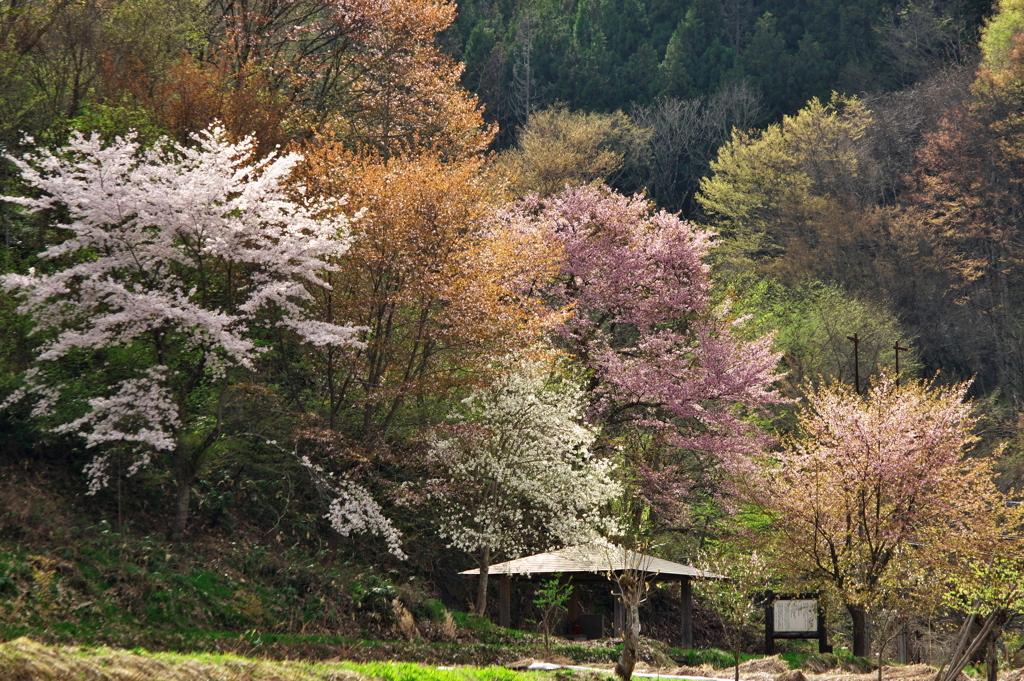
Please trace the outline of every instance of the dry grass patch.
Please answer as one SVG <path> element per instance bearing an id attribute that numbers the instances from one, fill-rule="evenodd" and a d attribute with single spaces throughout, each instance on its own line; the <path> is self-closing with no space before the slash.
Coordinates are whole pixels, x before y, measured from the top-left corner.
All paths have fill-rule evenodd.
<path id="1" fill-rule="evenodd" d="M 0 666 L 5 681 L 47 681 L 61 679 L 79 679 L 83 681 L 358 681 L 367 681 L 367 677 L 334 663 L 309 663 L 290 661 L 262 661 L 230 655 L 184 655 L 168 653 L 141 653 L 105 648 L 50 647 L 23 637 L 0 645 Z"/>
<path id="2" fill-rule="evenodd" d="M 103 647 L 50 646 L 22 637 L 0 645 L 0 681 L 52 681 L 72 679 L 80 681 L 552 681 L 553 676 L 542 674 L 523 674 L 501 667 L 443 667 L 396 662 L 366 662 L 330 661 L 324 662 L 257 659 L 228 654 L 197 654 L 157 653 L 140 650 L 133 651 Z"/>

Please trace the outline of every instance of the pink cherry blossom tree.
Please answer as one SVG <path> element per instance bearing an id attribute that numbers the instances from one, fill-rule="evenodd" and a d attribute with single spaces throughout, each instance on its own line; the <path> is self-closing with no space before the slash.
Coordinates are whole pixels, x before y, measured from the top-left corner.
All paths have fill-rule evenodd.
<path id="1" fill-rule="evenodd" d="M 346 251 L 348 218 L 318 219 L 320 207 L 291 199 L 284 184 L 300 157 L 290 154 L 252 159 L 253 139 L 230 143 L 219 127 L 196 136 L 187 148 L 164 140 L 143 150 L 132 134 L 106 144 L 97 136 L 74 135 L 67 147 L 8 159 L 18 167 L 34 198 L 3 196 L 31 212 L 50 211 L 63 217 L 64 240 L 39 254 L 46 270 L 0 276 L 3 289 L 21 299 L 19 311 L 32 319 L 41 345 L 21 387 L 3 403 L 34 396 L 33 417 L 48 419 L 54 431 L 79 435 L 97 453 L 85 469 L 91 494 L 109 484 L 111 453 L 130 456 L 129 474 L 158 459 L 174 474 L 175 486 L 172 533 L 185 531 L 191 486 L 204 458 L 222 435 L 221 421 L 226 391 L 234 375 L 252 367 L 260 352 L 258 333 L 270 327 L 315 345 L 357 344 L 357 328 L 320 322 L 306 317 L 307 287 L 326 285 L 321 276 L 326 258 Z M 72 385 L 67 366 L 86 367 L 91 380 Z"/>
<path id="2" fill-rule="evenodd" d="M 753 470 L 751 457 L 761 452 L 769 440 L 753 420 L 781 398 L 772 387 L 779 357 L 771 348 L 772 337 L 746 338 L 742 319 L 731 317 L 727 308 L 712 305 L 710 270 L 704 259 L 712 245 L 712 233 L 663 211 L 655 212 L 642 197 L 625 197 L 605 187 L 571 187 L 552 197 L 527 199 L 511 212 L 510 219 L 531 219 L 548 226 L 565 249 L 565 264 L 548 293 L 555 305 L 574 305 L 575 313 L 558 331 L 560 344 L 584 366 L 588 376 L 589 416 L 605 428 L 601 448 L 621 454 L 626 483 L 623 500 L 625 534 L 618 539 L 632 550 L 643 551 L 658 528 L 685 519 L 688 503 L 697 491 L 716 496 L 727 488 L 730 479 Z M 627 615 L 625 645 L 617 672 L 626 679 L 631 675 L 639 631 L 638 606 L 644 592 L 642 570 L 618 580 Z"/>
<path id="3" fill-rule="evenodd" d="M 913 382 L 897 386 L 892 376 L 881 376 L 864 396 L 839 383 L 812 390 L 798 417 L 798 431 L 774 457 L 776 463 L 765 470 L 755 495 L 771 524 L 756 531 L 755 539 L 770 545 L 780 570 L 789 576 L 793 590 L 825 590 L 847 609 L 853 621 L 853 654 L 866 657 L 870 652 L 869 616 L 893 594 L 918 590 L 917 598 L 923 603 L 929 586 L 941 583 L 947 592 L 958 566 L 984 564 L 992 548 L 1002 542 L 1007 528 L 1018 527 L 994 484 L 989 460 L 966 457 L 978 437 L 972 432 L 978 419 L 965 399 L 969 383 L 941 386 Z"/>
<path id="4" fill-rule="evenodd" d="M 655 212 L 642 197 L 624 197 L 605 187 L 569 188 L 548 199 L 529 199 L 518 206 L 513 215 L 546 223 L 565 248 L 565 263 L 549 294 L 556 303 L 575 305 L 575 314 L 557 331 L 562 345 L 584 365 L 589 375 L 590 418 L 605 425 L 606 434 L 619 436 L 618 446 L 626 446 L 625 430 L 643 430 L 645 446 L 627 448 L 628 465 L 639 475 L 639 493 L 667 520 L 680 515 L 693 485 L 701 481 L 686 473 L 682 466 L 696 456 L 704 470 L 719 470 L 731 475 L 750 470 L 750 457 L 762 451 L 768 439 L 751 418 L 782 399 L 773 388 L 779 355 L 771 350 L 772 337 L 748 338 L 742 320 L 730 316 L 728 308 L 712 306 L 710 270 L 703 260 L 712 245 L 712 233 L 663 211 Z"/>

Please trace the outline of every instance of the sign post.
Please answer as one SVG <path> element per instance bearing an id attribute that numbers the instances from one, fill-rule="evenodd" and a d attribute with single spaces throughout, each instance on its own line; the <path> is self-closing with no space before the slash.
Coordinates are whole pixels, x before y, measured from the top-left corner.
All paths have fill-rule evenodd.
<path id="1" fill-rule="evenodd" d="M 769 591 L 766 595 L 766 621 L 765 655 L 775 655 L 775 639 L 819 639 L 819 653 L 832 653 L 832 646 L 828 644 L 823 610 L 816 595 L 781 596 Z"/>

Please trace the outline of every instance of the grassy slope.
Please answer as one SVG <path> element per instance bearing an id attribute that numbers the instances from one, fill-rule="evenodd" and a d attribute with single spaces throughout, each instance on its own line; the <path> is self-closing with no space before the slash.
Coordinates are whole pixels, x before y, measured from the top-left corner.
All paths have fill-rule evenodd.
<path id="1" fill-rule="evenodd" d="M 101 524 L 58 526 L 51 541 L 20 542 L 0 541 L 0 642 L 26 636 L 50 644 L 98 646 L 189 653 L 230 653 L 284 659 L 404 660 L 440 664 L 500 664 L 545 655 L 539 636 L 494 626 L 488 619 L 450 612 L 426 590 L 408 581 L 397 585 L 388 572 L 363 565 L 329 564 L 323 556 L 311 555 L 298 547 L 283 550 L 249 541 L 166 542 L 157 537 L 120 536 Z M 556 645 L 551 652 L 576 662 L 607 663 L 616 655 L 613 641 L 584 646 Z M 401 631 L 395 611 L 396 599 L 414 616 L 415 630 Z M 650 661 L 665 655 L 649 648 Z"/>
<path id="2" fill-rule="evenodd" d="M 234 531 L 208 531 L 186 541 L 169 541 L 160 535 L 129 531 L 119 535 L 102 517 L 110 513 L 90 513 L 78 488 L 70 486 L 64 494 L 55 493 L 48 478 L 24 474 L 4 476 L 9 470 L 0 470 L 0 643 L 26 635 L 48 644 L 105 646 L 188 653 L 228 653 L 302 659 L 402 660 L 446 664 L 500 664 L 545 655 L 538 636 L 495 627 L 487 619 L 448 612 L 419 565 L 382 562 L 370 552 L 329 555 L 301 542 L 283 542 L 258 527 L 235 523 Z M 552 652 L 574 662 L 607 663 L 615 654 L 614 642 L 583 646 L 557 645 Z M 397 599 L 415 620 L 415 631 L 402 631 L 394 604 Z M 650 647 L 648 659 L 666 661 L 664 654 Z M 446 562 L 434 560 L 441 574 L 454 572 Z"/>
<path id="3" fill-rule="evenodd" d="M 236 522 L 232 532 L 208 532 L 198 538 L 172 543 L 158 534 L 115 533 L 109 523 L 95 518 L 110 514 L 89 512 L 77 487 L 56 493 L 46 477 L 13 473 L 10 468 L 0 471 L 0 643 L 26 636 L 50 645 L 105 646 L 186 654 L 234 654 L 281 660 L 398 660 L 442 664 L 502 665 L 525 657 L 558 657 L 569 663 L 606 664 L 617 658 L 616 640 L 573 645 L 559 642 L 546 652 L 538 636 L 495 626 L 483 618 L 448 612 L 429 583 L 429 574 L 377 562 L 372 553 L 329 556 L 297 541 L 285 544 L 257 527 Z M 731 666 L 731 655 L 714 651 L 689 652 L 688 665 Z M 659 666 L 673 666 L 665 647 L 653 641 L 641 649 L 642 661 Z M 412 630 L 401 628 L 396 600 L 416 622 Z M 444 561 L 439 563 L 442 573 L 453 571 Z"/>
<path id="4" fill-rule="evenodd" d="M 0 665 L 5 679 L 12 681 L 45 681 L 70 678 L 145 681 L 152 680 L 207 681 L 366 681 L 371 678 L 386 681 L 526 681 L 541 681 L 537 675 L 526 675 L 499 667 L 440 669 L 405 663 L 304 662 L 288 660 L 278 661 L 249 658 L 232 655 L 158 653 L 97 648 L 46 646 L 24 637 L 0 645 Z"/>

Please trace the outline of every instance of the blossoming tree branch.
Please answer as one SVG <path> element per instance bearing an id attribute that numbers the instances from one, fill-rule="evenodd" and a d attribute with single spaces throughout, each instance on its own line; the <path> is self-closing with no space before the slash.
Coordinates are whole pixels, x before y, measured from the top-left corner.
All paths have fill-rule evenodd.
<path id="1" fill-rule="evenodd" d="M 325 259 L 348 249 L 349 217 L 317 218 L 322 206 L 288 193 L 285 181 L 300 159 L 295 153 L 252 159 L 253 139 L 229 142 L 223 130 L 215 127 L 196 136 L 189 147 L 162 140 L 144 150 L 132 135 L 108 141 L 75 133 L 68 146 L 52 151 L 42 150 L 21 158 L 9 157 L 35 195 L 3 197 L 32 211 L 66 216 L 59 226 L 67 237 L 40 254 L 46 270 L 0 277 L 3 288 L 21 299 L 19 311 L 31 317 L 42 343 L 22 387 L 6 401 L 34 398 L 33 417 L 49 419 L 54 432 L 79 434 L 96 453 L 86 470 L 91 493 L 109 484 L 112 452 L 130 457 L 129 473 L 156 461 L 172 472 L 176 485 L 171 532 L 183 533 L 188 519 L 190 488 L 206 454 L 221 436 L 221 416 L 227 388 L 238 373 L 250 369 L 261 350 L 260 336 L 275 328 L 316 347 L 357 345 L 359 328 L 311 319 L 306 312 L 311 286 L 324 286 Z"/>

